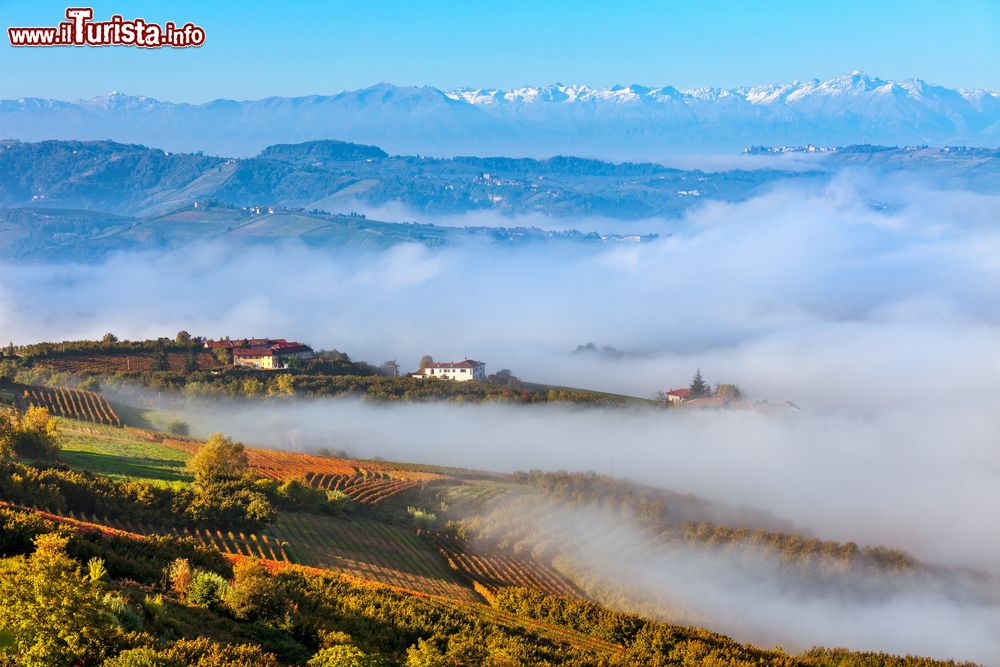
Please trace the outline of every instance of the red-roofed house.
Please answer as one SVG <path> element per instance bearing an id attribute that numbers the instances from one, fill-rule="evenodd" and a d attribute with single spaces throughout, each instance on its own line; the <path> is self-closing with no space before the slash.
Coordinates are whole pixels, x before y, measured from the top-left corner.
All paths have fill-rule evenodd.
<path id="1" fill-rule="evenodd" d="M 671 403 L 681 403 L 688 399 L 691 390 L 688 388 L 683 388 L 681 389 L 670 389 L 666 394 L 667 401 Z"/>
<path id="2" fill-rule="evenodd" d="M 292 359 L 307 359 L 312 357 L 313 351 L 309 346 L 296 342 L 289 342 L 282 339 L 276 341 L 263 341 L 267 344 L 249 347 L 237 347 L 233 349 L 233 360 L 235 365 L 252 368 L 263 369 L 277 369 L 287 367 L 287 362 Z"/>
<path id="3" fill-rule="evenodd" d="M 412 374 L 412 377 L 422 378 L 436 378 L 460 381 L 482 380 L 486 379 L 486 364 L 482 362 L 468 359 L 458 362 L 449 362 L 431 363 L 422 370 Z"/>

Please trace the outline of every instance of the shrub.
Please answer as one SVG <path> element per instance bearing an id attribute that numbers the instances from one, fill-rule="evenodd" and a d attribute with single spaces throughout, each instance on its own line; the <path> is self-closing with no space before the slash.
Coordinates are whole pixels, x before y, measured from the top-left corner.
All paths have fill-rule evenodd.
<path id="1" fill-rule="evenodd" d="M 195 605 L 214 609 L 219 608 L 229 591 L 229 584 L 223 577 L 213 572 L 200 571 L 193 576 L 187 593 L 187 601 Z"/>
<path id="2" fill-rule="evenodd" d="M 280 667 L 275 656 L 255 646 L 244 644 L 235 645 L 221 644 L 203 637 L 193 639 L 183 639 L 173 642 L 167 649 L 155 650 L 148 648 L 138 648 L 125 651 L 103 663 L 101 667 L 185 667 L 189 665 L 197 665 L 201 667 Z"/>
<path id="3" fill-rule="evenodd" d="M 228 590 L 225 600 L 226 606 L 236 619 L 243 620 L 274 622 L 280 621 L 286 613 L 290 601 L 285 594 L 278 579 L 271 576 L 257 560 L 248 559 L 239 561 L 234 567 L 234 576 L 232 585 Z"/>
<path id="4" fill-rule="evenodd" d="M 435 514 L 422 509 L 416 508 L 412 506 L 407 506 L 407 512 L 412 518 L 417 527 L 427 528 L 431 528 L 436 521 L 437 518 Z"/>
<path id="5" fill-rule="evenodd" d="M 31 405 L 26 411 L 9 410 L 0 415 L 0 450 L 8 457 L 15 455 L 25 457 L 47 460 L 55 460 L 59 458 L 60 444 L 60 432 L 58 420 L 50 415 L 46 408 Z"/>
<path id="6" fill-rule="evenodd" d="M 183 664 L 150 648 L 134 648 L 122 652 L 112 658 L 108 659 L 101 663 L 101 667 L 184 667 Z"/>
<path id="7" fill-rule="evenodd" d="M 326 495 L 327 505 L 332 512 L 337 513 L 344 511 L 353 503 L 352 499 L 343 492 L 335 489 L 326 490 Z"/>
<path id="8" fill-rule="evenodd" d="M 102 663 L 101 667 L 184 667 L 183 663 L 166 656 L 162 653 L 149 648 L 137 648 L 124 651 Z"/>
<path id="9" fill-rule="evenodd" d="M 295 478 L 284 480 L 276 490 L 279 505 L 289 509 L 306 510 L 304 511 L 323 509 L 327 502 L 327 497 L 324 491 L 310 486 Z"/>
<path id="10" fill-rule="evenodd" d="M 341 645 L 322 649 L 313 656 L 307 663 L 307 667 L 380 667 L 389 664 L 380 656 L 367 654 L 356 647 L 347 645 Z"/>
<path id="11" fill-rule="evenodd" d="M 171 562 L 166 569 L 165 574 L 170 588 L 178 597 L 181 601 L 185 600 L 192 582 L 193 574 L 189 561 L 185 558 L 178 558 Z"/>
<path id="12" fill-rule="evenodd" d="M 171 434 L 182 436 L 188 436 L 190 432 L 190 429 L 188 424 L 182 420 L 176 419 L 168 423 L 166 429 Z"/>
<path id="13" fill-rule="evenodd" d="M 126 631 L 139 631 L 143 629 L 144 624 L 142 616 L 138 613 L 129 605 L 127 600 L 119 596 L 110 593 L 105 595 L 104 602 L 116 619 L 121 627 Z"/>

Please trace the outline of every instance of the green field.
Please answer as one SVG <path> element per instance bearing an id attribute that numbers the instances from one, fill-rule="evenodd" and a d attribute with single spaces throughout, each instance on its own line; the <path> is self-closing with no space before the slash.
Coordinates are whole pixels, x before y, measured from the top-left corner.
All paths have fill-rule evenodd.
<path id="1" fill-rule="evenodd" d="M 186 452 L 160 444 L 123 429 L 63 419 L 62 458 L 71 466 L 120 479 L 128 478 L 168 485 L 190 483 L 192 477 L 185 469 L 185 463 L 191 456 Z"/>

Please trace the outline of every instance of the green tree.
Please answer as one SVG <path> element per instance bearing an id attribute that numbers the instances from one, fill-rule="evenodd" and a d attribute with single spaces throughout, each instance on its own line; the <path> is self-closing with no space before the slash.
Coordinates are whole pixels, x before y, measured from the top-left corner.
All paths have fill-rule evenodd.
<path id="1" fill-rule="evenodd" d="M 240 386 L 242 393 L 248 396 L 256 396 L 264 393 L 266 388 L 264 382 L 254 377 L 249 377 L 244 379 Z"/>
<path id="2" fill-rule="evenodd" d="M 226 606 L 236 619 L 263 622 L 273 622 L 281 620 L 285 615 L 290 601 L 284 593 L 278 580 L 270 575 L 262 564 L 252 558 L 236 562 L 232 584 L 228 590 L 225 601 Z"/>
<path id="3" fill-rule="evenodd" d="M 195 574 L 191 579 L 187 592 L 186 600 L 191 604 L 214 609 L 219 607 L 229 592 L 230 587 L 227 581 L 221 576 L 213 572 L 202 571 Z"/>
<path id="4" fill-rule="evenodd" d="M 161 344 L 156 349 L 154 352 L 153 367 L 154 370 L 163 371 L 169 370 L 169 356 L 166 347 Z"/>
<path id="5" fill-rule="evenodd" d="M 119 339 L 112 333 L 109 332 L 103 335 L 102 339 L 102 343 L 108 345 L 112 344 L 117 343 Z"/>
<path id="6" fill-rule="evenodd" d="M 227 348 L 219 347 L 213 349 L 213 355 L 220 364 L 227 365 L 232 364 L 232 351 Z"/>
<path id="7" fill-rule="evenodd" d="M 689 397 L 692 398 L 705 397 L 711 395 L 711 390 L 710 386 L 703 378 L 699 368 L 696 372 L 689 387 L 690 391 Z"/>
<path id="8" fill-rule="evenodd" d="M 80 381 L 80 382 L 76 387 L 81 390 L 95 392 L 100 392 L 102 388 L 98 376 L 90 376 Z"/>
<path id="9" fill-rule="evenodd" d="M 294 376 L 290 374 L 285 373 L 274 378 L 274 383 L 268 392 L 274 395 L 285 396 L 294 394 Z"/>
<path id="10" fill-rule="evenodd" d="M 188 424 L 182 420 L 178 419 L 174 419 L 167 424 L 166 429 L 171 434 L 183 436 L 188 436 L 190 432 L 190 429 Z"/>
<path id="11" fill-rule="evenodd" d="M 423 371 L 424 369 L 428 367 L 434 363 L 433 357 L 430 355 L 425 355 L 421 357 L 419 364 L 419 370 Z"/>
<path id="12" fill-rule="evenodd" d="M 186 330 L 181 330 L 176 334 L 175 341 L 179 344 L 189 344 L 191 341 L 191 336 Z"/>
<path id="13" fill-rule="evenodd" d="M 194 347 L 190 347 L 185 355 L 184 368 L 184 372 L 189 373 L 193 373 L 199 369 L 198 360 L 198 349 Z"/>
<path id="14" fill-rule="evenodd" d="M 189 470 L 195 475 L 195 480 L 198 485 L 203 487 L 219 481 L 236 480 L 244 476 L 248 471 L 248 457 L 244 444 L 235 441 L 221 433 L 213 433 L 187 465 Z"/>

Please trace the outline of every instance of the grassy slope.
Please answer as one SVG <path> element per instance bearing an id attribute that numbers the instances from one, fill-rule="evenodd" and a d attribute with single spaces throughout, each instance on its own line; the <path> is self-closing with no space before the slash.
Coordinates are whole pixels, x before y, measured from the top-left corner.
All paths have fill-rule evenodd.
<path id="1" fill-rule="evenodd" d="M 188 453 L 150 440 L 134 431 L 66 419 L 62 419 L 63 431 L 63 458 L 71 466 L 120 479 L 131 478 L 158 484 L 187 484 L 193 479 L 185 470 L 185 463 L 191 457 Z"/>

